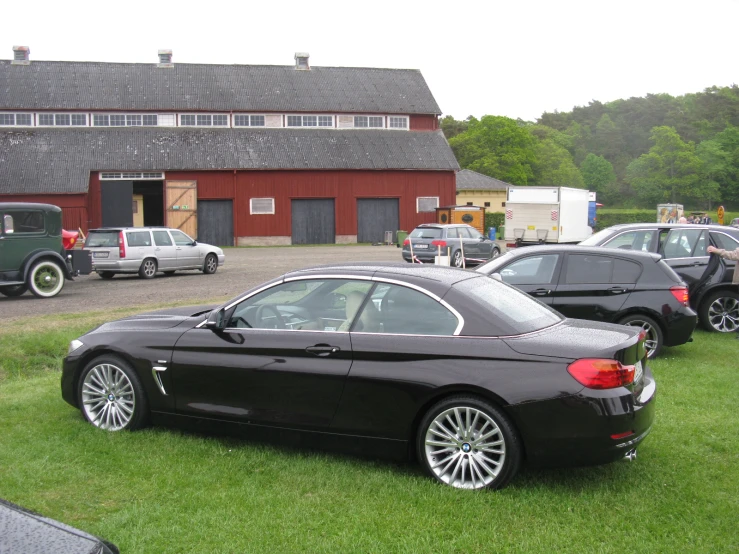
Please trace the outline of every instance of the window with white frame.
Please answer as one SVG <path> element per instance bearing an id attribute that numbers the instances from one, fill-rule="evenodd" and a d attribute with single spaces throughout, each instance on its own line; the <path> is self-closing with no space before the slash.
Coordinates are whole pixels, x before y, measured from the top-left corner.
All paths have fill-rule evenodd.
<path id="1" fill-rule="evenodd" d="M 389 128 L 394 129 L 408 129 L 408 118 L 404 116 L 389 116 Z"/>
<path id="2" fill-rule="evenodd" d="M 439 205 L 439 197 L 417 197 L 417 213 L 428 212 L 434 212 Z"/>
<path id="3" fill-rule="evenodd" d="M 354 116 L 354 127 L 359 128 L 384 128 L 384 116 Z"/>
<path id="4" fill-rule="evenodd" d="M 0 113 L 0 126 L 33 126 L 32 114 L 17 113 Z"/>
<path id="5" fill-rule="evenodd" d="M 92 122 L 93 126 L 153 126 L 158 126 L 158 118 L 157 114 L 92 114 Z"/>
<path id="6" fill-rule="evenodd" d="M 55 114 L 43 113 L 38 115 L 38 126 L 87 126 L 87 114 L 73 113 L 59 113 Z"/>
<path id="7" fill-rule="evenodd" d="M 100 179 L 103 180 L 163 180 L 165 177 L 164 173 L 160 172 L 100 172 Z"/>
<path id="8" fill-rule="evenodd" d="M 287 127 L 333 127 L 334 125 L 333 116 L 327 115 L 287 115 Z"/>
<path id="9" fill-rule="evenodd" d="M 250 201 L 250 214 L 275 214 L 274 198 L 251 198 Z"/>
<path id="10" fill-rule="evenodd" d="M 226 114 L 180 114 L 180 125 L 183 126 L 218 127 L 225 127 L 229 126 L 229 116 Z"/>
<path id="11" fill-rule="evenodd" d="M 254 127 L 261 127 L 265 126 L 265 115 L 257 115 L 237 114 L 233 116 L 234 118 L 234 127 L 245 127 L 249 126 Z"/>

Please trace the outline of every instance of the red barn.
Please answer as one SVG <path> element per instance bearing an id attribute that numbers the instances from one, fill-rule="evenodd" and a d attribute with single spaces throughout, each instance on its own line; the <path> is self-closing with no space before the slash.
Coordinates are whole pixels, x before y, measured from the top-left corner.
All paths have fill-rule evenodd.
<path id="1" fill-rule="evenodd" d="M 296 54 L 294 66 L 172 64 L 170 51 L 161 51 L 159 64 L 29 61 L 29 49 L 15 48 L 15 59 L 0 62 L 0 201 L 34 201 L 60 205 L 67 228 L 131 225 L 166 225 L 178 227 L 205 242 L 223 245 L 380 242 L 385 232 L 406 229 L 433 220 L 435 207 L 455 203 L 455 171 L 460 169 L 437 123 L 440 110 L 418 70 L 310 67 L 307 54 Z"/>

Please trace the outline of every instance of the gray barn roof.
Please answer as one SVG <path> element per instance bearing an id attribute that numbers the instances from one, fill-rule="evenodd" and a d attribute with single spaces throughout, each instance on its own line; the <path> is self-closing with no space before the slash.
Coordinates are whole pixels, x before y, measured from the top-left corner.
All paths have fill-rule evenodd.
<path id="1" fill-rule="evenodd" d="M 459 166 L 442 132 L 417 132 L 378 130 L 240 129 L 204 130 L 188 128 L 135 128 L 71 129 L 45 128 L 0 131 L 0 194 L 43 193 L 85 193 L 88 189 L 90 171 L 155 171 L 232 169 L 375 170 L 457 170 Z"/>
<path id="2" fill-rule="evenodd" d="M 486 191 L 497 190 L 505 190 L 511 185 L 505 182 L 470 170 L 465 169 L 458 172 L 456 178 L 456 188 L 458 191 L 467 190 L 482 190 Z"/>
<path id="3" fill-rule="evenodd" d="M 154 64 L 82 62 L 33 61 L 28 65 L 13 65 L 7 60 L 0 60 L 0 110 L 44 110 L 205 111 L 286 112 L 350 112 L 414 114 L 441 114 L 440 110 L 419 70 L 405 69 L 347 68 L 339 67 L 313 67 L 309 70 L 296 70 L 291 66 L 273 66 L 176 64 L 171 68 L 161 68 Z"/>

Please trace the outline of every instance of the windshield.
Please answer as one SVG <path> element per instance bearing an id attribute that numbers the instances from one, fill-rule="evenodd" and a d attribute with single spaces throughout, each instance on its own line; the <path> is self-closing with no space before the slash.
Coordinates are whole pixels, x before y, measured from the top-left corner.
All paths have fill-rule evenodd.
<path id="1" fill-rule="evenodd" d="M 612 228 L 608 228 L 600 231 L 592 235 L 586 239 L 580 242 L 579 244 L 585 246 L 598 246 L 614 232 Z"/>
<path id="2" fill-rule="evenodd" d="M 91 231 L 85 243 L 85 247 L 118 247 L 119 231 Z"/>
<path id="3" fill-rule="evenodd" d="M 424 227 L 422 228 L 417 228 L 412 231 L 410 235 L 411 238 L 430 239 L 442 238 L 442 229 L 438 228 L 428 227 Z"/>

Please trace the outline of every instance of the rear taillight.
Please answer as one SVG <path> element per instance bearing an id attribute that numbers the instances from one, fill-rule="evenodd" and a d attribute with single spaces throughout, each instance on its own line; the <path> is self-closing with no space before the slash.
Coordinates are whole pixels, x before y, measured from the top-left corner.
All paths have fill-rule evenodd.
<path id="1" fill-rule="evenodd" d="M 689 305 L 689 297 L 688 288 L 684 286 L 670 286 L 670 291 L 676 299 L 686 307 Z"/>
<path id="2" fill-rule="evenodd" d="M 447 245 L 446 241 L 444 240 L 433 240 L 432 243 L 433 246 L 445 248 Z"/>
<path id="3" fill-rule="evenodd" d="M 124 240 L 124 236 L 123 232 L 120 232 L 118 241 L 119 245 L 119 258 L 124 260 L 126 253 Z"/>
<path id="4" fill-rule="evenodd" d="M 633 383 L 635 375 L 635 366 L 626 366 L 615 360 L 607 359 L 581 359 L 574 362 L 568 366 L 567 370 L 579 383 L 588 388 L 595 389 L 610 389 L 628 385 Z"/>
<path id="5" fill-rule="evenodd" d="M 403 246 L 406 246 L 410 244 L 410 239 L 406 238 L 403 243 Z"/>

